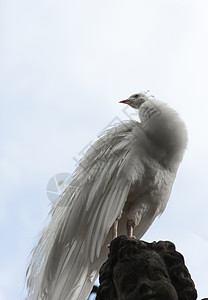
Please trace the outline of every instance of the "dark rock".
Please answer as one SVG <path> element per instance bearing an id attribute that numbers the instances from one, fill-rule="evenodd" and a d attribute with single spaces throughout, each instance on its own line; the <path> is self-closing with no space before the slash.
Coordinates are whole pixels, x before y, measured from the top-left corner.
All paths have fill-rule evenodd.
<path id="1" fill-rule="evenodd" d="M 110 245 L 110 252 L 107 260 L 100 269 L 100 285 L 98 289 L 96 300 L 143 300 L 147 299 L 152 300 L 195 300 L 197 297 L 197 292 L 194 283 L 188 270 L 185 265 L 183 256 L 178 252 L 177 252 L 173 243 L 168 241 L 162 241 L 150 243 L 135 239 L 130 239 L 124 236 L 120 236 L 112 241 Z"/>

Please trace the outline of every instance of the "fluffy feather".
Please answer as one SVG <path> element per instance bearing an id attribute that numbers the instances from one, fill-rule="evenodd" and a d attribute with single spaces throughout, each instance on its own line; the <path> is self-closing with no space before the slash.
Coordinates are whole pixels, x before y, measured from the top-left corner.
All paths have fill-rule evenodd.
<path id="1" fill-rule="evenodd" d="M 132 220 L 136 226 L 134 233 L 138 239 L 145 233 L 156 217 L 164 211 L 169 197 L 179 164 L 182 159 L 187 142 L 187 136 L 185 126 L 177 113 L 162 102 L 150 100 L 144 94 L 136 94 L 128 98 L 135 104 L 128 104 L 139 109 L 141 123 L 130 120 L 110 129 L 102 135 L 88 151 L 80 163 L 73 177 L 71 184 L 66 188 L 58 205 L 52 208 L 50 222 L 47 228 L 43 230 L 41 237 L 37 245 L 33 250 L 32 257 L 27 273 L 28 293 L 28 299 L 35 300 L 83 300 L 87 299 L 98 274 L 99 269 L 107 255 L 106 245 L 111 241 L 111 227 L 122 210 L 122 216 L 119 222 L 118 234 L 126 234 L 127 219 Z M 136 102 L 140 97 L 140 103 Z"/>

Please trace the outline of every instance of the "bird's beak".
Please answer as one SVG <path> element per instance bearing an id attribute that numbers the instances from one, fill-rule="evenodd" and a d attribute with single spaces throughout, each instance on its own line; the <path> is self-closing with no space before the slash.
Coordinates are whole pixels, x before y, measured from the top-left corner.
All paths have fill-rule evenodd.
<path id="1" fill-rule="evenodd" d="M 127 98 L 126 100 L 122 100 L 118 102 L 121 103 L 128 104 L 129 102 L 129 100 Z"/>

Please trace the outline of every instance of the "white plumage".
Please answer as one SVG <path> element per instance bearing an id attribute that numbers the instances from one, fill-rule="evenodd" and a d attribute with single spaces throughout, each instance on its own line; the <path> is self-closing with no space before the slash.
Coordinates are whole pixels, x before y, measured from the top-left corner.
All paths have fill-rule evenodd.
<path id="1" fill-rule="evenodd" d="M 37 245 L 33 250 L 32 257 L 27 273 L 28 299 L 35 300 L 86 300 L 98 275 L 99 268 L 107 257 L 107 244 L 110 243 L 112 237 L 111 228 L 117 229 L 113 225 L 119 215 L 118 226 L 118 234 L 132 234 L 132 229 L 136 238 L 141 238 L 157 216 L 163 212 L 168 201 L 179 164 L 182 159 L 187 142 L 187 135 L 184 123 L 176 112 L 164 103 L 149 98 L 143 93 L 133 95 L 123 102 L 139 110 L 140 122 L 130 120 L 110 129 L 98 139 L 85 155 L 74 174 L 72 182 L 66 189 L 59 203 L 51 211 L 51 219 L 48 226 L 44 229 Z"/>

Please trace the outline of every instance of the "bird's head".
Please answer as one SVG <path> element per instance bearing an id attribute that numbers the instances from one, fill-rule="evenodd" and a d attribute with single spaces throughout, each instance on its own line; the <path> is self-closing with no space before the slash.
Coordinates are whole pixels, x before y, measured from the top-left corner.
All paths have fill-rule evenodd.
<path id="1" fill-rule="evenodd" d="M 119 103 L 122 103 L 130 105 L 132 108 L 139 109 L 142 104 L 147 100 L 148 100 L 148 97 L 143 93 L 139 93 L 131 95 L 128 99 L 120 101 Z"/>

